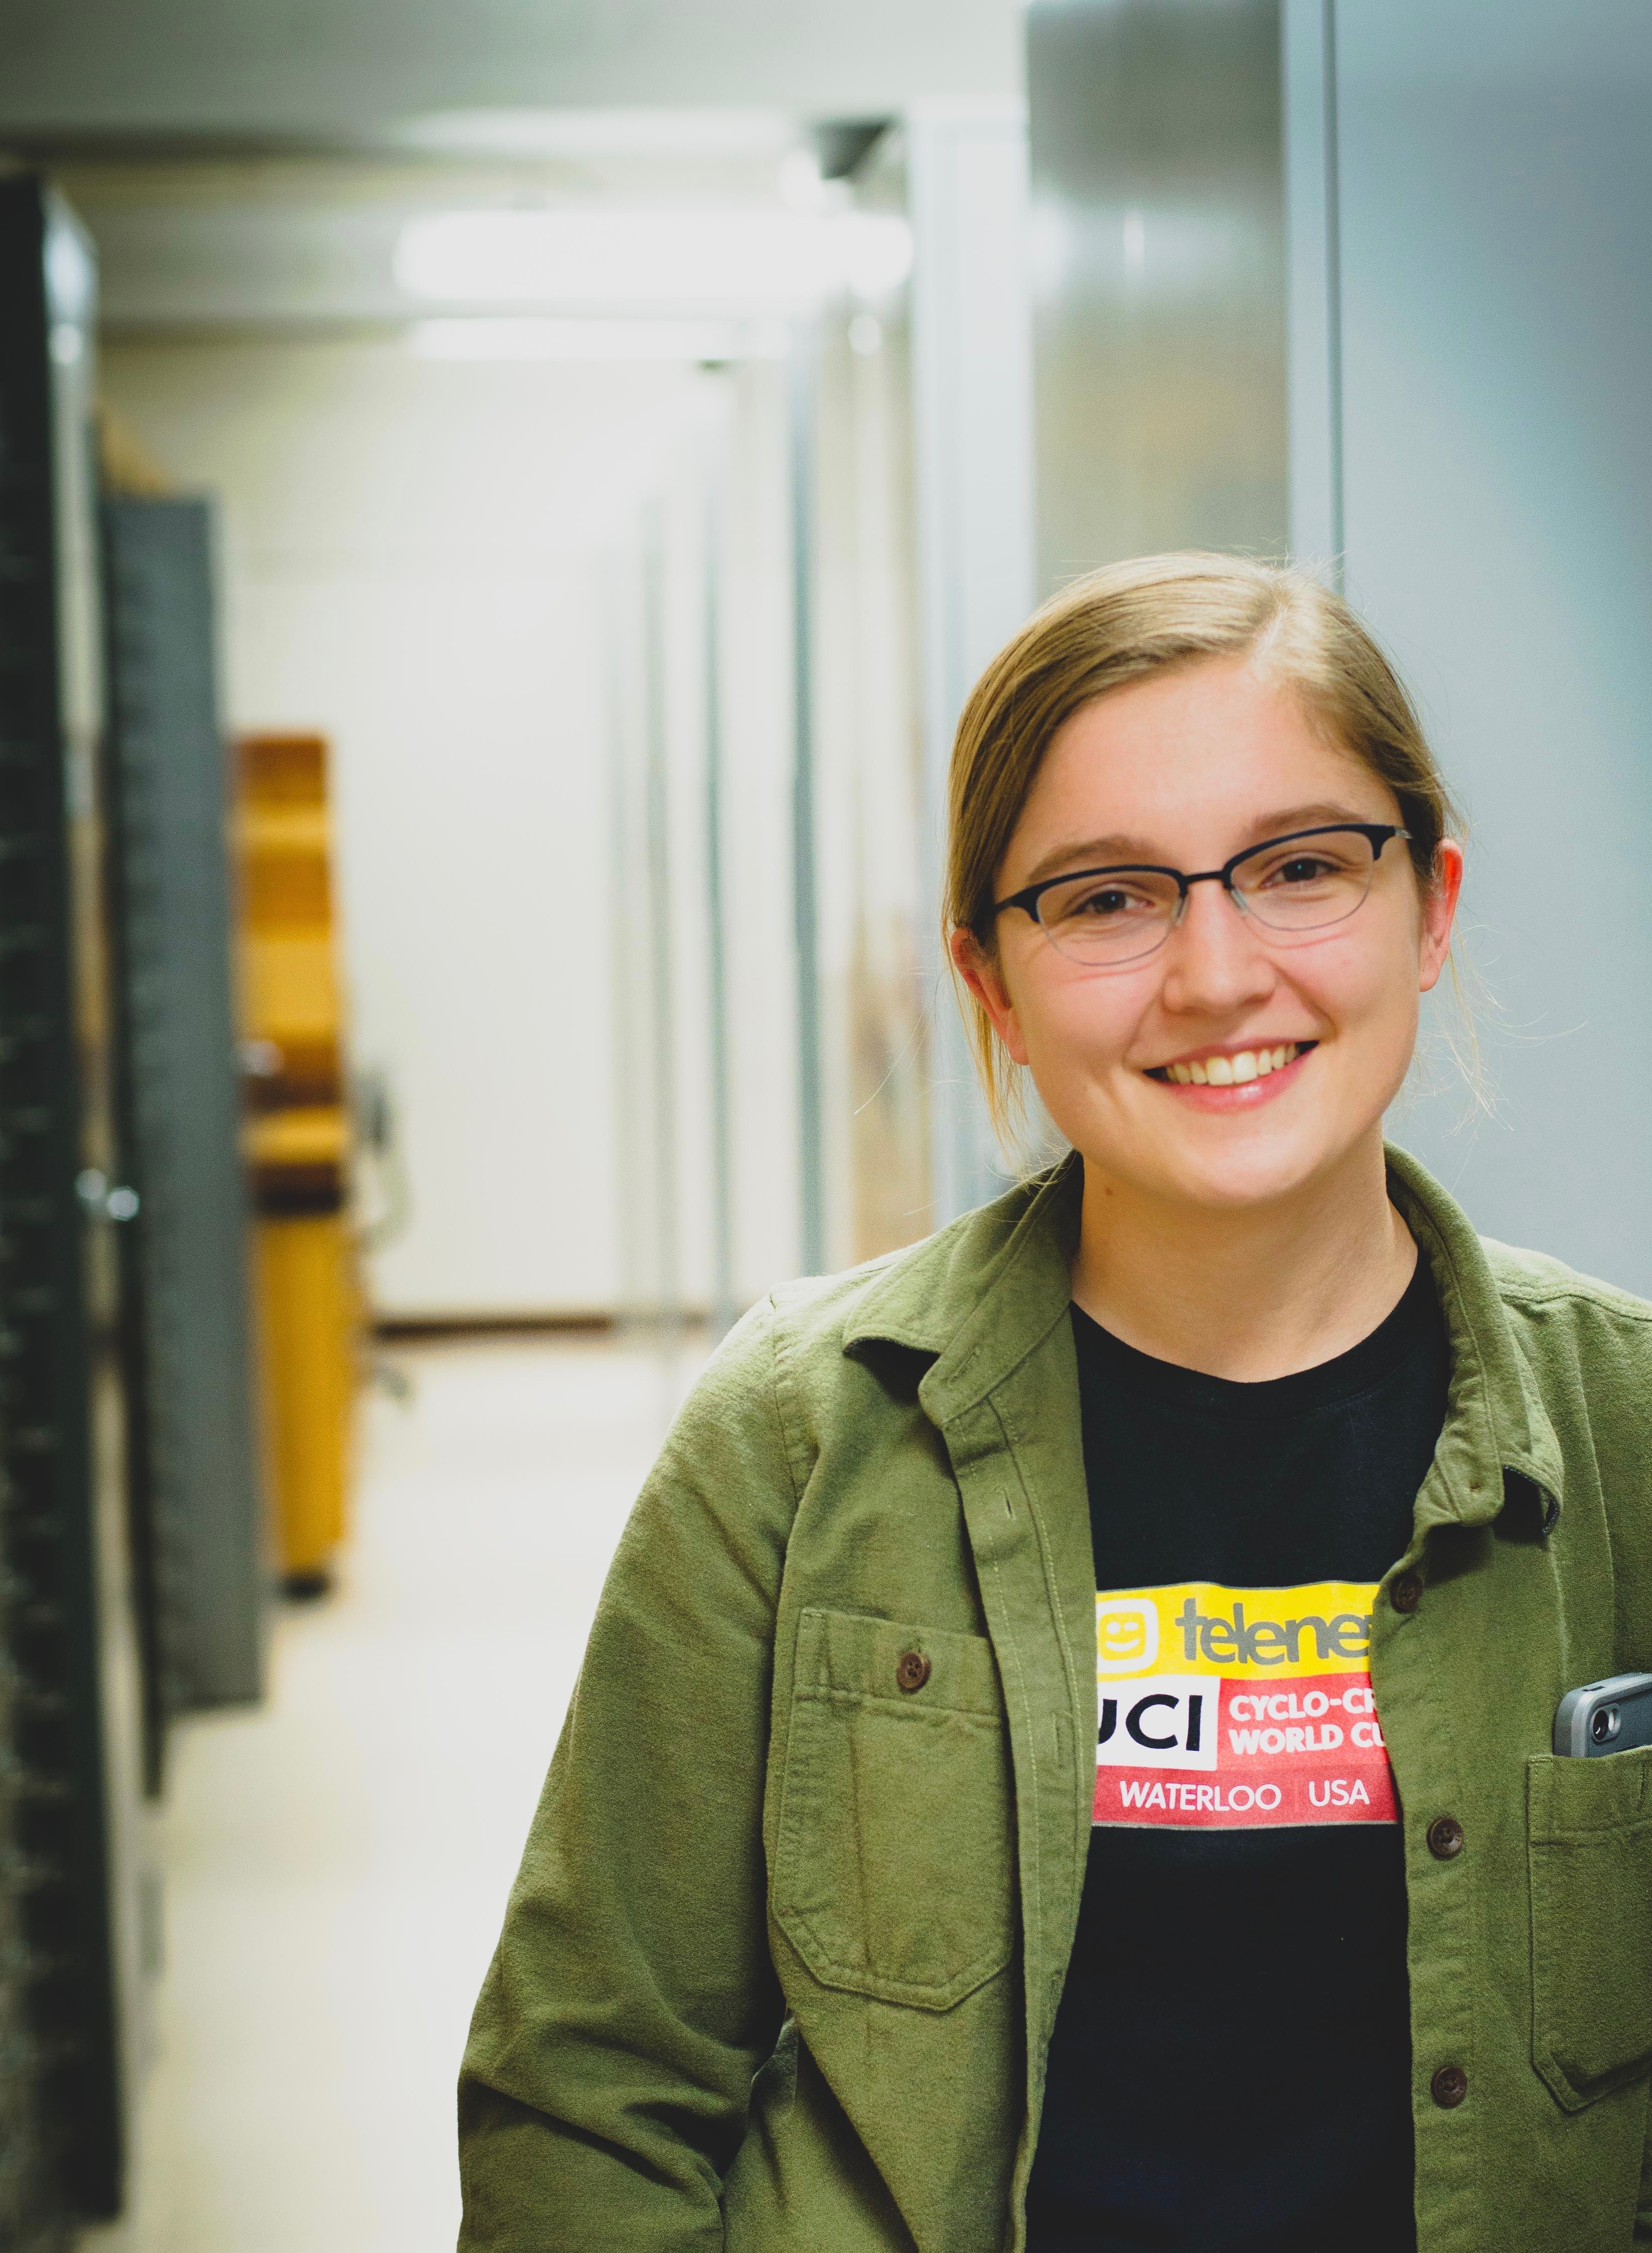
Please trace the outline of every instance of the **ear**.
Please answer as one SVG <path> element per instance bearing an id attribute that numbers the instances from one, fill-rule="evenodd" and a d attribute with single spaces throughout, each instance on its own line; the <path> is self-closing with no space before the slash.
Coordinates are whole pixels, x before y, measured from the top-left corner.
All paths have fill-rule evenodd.
<path id="1" fill-rule="evenodd" d="M 1433 881 L 1421 893 L 1421 929 L 1419 955 L 1419 991 L 1431 992 L 1442 974 L 1447 957 L 1464 875 L 1464 855 L 1461 845 L 1454 839 L 1442 839 L 1436 851 Z"/>
<path id="2" fill-rule="evenodd" d="M 964 928 L 955 928 L 950 935 L 948 944 L 951 959 L 971 994 L 984 1007 L 998 1036 L 1014 1063 L 1025 1066 L 1028 1061 L 1027 1047 L 997 959 L 981 946 L 974 933 Z"/>

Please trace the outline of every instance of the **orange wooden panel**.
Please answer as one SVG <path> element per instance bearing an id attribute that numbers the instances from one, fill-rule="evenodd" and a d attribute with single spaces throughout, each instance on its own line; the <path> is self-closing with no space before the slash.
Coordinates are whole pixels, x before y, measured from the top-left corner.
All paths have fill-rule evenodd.
<path id="1" fill-rule="evenodd" d="M 359 1322 L 352 1238 L 344 1214 L 260 1217 L 255 1226 L 266 1399 L 282 1567 L 289 1573 L 324 1573 L 343 1537 L 351 1464 Z"/>
<path id="2" fill-rule="evenodd" d="M 296 927 L 301 930 L 324 931 L 331 927 L 331 897 L 329 866 L 324 856 L 319 854 L 244 850 L 240 862 L 240 891 L 244 923 L 254 931 Z"/>
<path id="3" fill-rule="evenodd" d="M 242 941 L 243 1030 L 247 1038 L 270 1040 L 279 1047 L 337 1035 L 340 1026 L 341 1004 L 331 938 L 303 931 L 271 933 L 247 932 Z"/>
<path id="4" fill-rule="evenodd" d="M 324 736 L 309 733 L 269 733 L 242 736 L 239 741 L 240 800 L 276 805 L 324 804 L 327 797 L 327 745 Z"/>
<path id="5" fill-rule="evenodd" d="M 290 1106 L 264 1113 L 247 1120 L 243 1132 L 243 1147 L 249 1162 L 261 1170 L 285 1166 L 312 1167 L 327 1163 L 342 1168 L 349 1149 L 349 1121 L 344 1110 L 336 1105 Z"/>

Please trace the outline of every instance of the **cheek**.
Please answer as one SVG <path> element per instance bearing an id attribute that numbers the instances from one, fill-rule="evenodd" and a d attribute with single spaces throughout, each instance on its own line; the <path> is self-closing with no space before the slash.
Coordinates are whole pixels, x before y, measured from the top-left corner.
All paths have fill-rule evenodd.
<path id="1" fill-rule="evenodd" d="M 1041 962 L 1034 973 L 1018 981 L 1014 992 L 1018 1020 L 1035 1076 L 1060 1078 L 1074 1071 L 1089 1072 L 1125 1053 L 1140 1021 L 1146 999 L 1140 979 L 1117 974 L 1105 978 L 1081 972 L 1065 975 L 1066 965 Z"/>
<path id="2" fill-rule="evenodd" d="M 1394 1043 L 1408 1043 L 1413 1036 L 1419 1003 L 1416 935 L 1401 925 L 1381 945 L 1361 944 L 1369 933 L 1335 943 L 1322 952 L 1306 950 L 1293 960 L 1284 957 L 1285 968 L 1304 999 L 1327 1020 L 1334 1034 L 1387 1050 Z"/>

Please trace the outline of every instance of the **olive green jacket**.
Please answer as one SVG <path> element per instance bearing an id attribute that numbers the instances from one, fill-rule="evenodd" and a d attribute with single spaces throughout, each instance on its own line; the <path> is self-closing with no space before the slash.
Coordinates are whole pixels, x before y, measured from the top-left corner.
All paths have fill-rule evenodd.
<path id="1" fill-rule="evenodd" d="M 460 2096 L 468 2253 L 1014 2253 L 1039 2123 L 1047 2047 L 1075 1932 L 1090 1832 L 1096 1722 L 1095 1592 L 1069 1305 L 1079 1180 L 1073 1161 L 905 1252 L 843 1277 L 788 1287 L 731 1335 L 685 1406 L 623 1537 L 475 2021 Z M 1551 1719 L 1565 1689 L 1616 1671 L 1652 1667 L 1652 1307 L 1538 1256 L 1484 1243 L 1413 1160 L 1391 1152 L 1391 1190 L 1432 1266 L 1451 1336 L 1450 1405 L 1406 1553 L 1386 1576 L 1372 1634 L 1372 1681 L 1404 1809 L 1419 2253 L 1614 2253 L 1652 2235 L 1647 2145 L 1652 2054 L 1652 1748 L 1593 1761 L 1551 1757 Z M 896 1686 L 909 1653 L 930 1664 L 919 1690 Z M 1243 2072 L 1245 2028 L 1216 2026 Z M 1315 2026 L 1302 2026 L 1302 2075 L 1316 2072 Z"/>

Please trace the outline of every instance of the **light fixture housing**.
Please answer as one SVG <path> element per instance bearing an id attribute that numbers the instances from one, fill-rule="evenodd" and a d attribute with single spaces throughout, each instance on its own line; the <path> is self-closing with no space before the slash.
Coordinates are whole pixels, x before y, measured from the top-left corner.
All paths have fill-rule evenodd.
<path id="1" fill-rule="evenodd" d="M 911 267 L 910 226 L 898 215 L 854 211 L 830 215 L 778 211 L 638 211 L 496 208 L 422 215 L 408 220 L 399 238 L 394 266 L 398 286 L 410 296 L 451 304 L 743 311 L 763 309 L 803 309 L 842 291 L 872 303 L 897 289 Z"/>
<path id="2" fill-rule="evenodd" d="M 469 316 L 415 321 L 408 331 L 408 349 L 422 359 L 472 363 L 540 362 L 633 362 L 718 363 L 784 357 L 790 345 L 789 329 L 784 322 L 626 317 L 504 317 Z"/>

